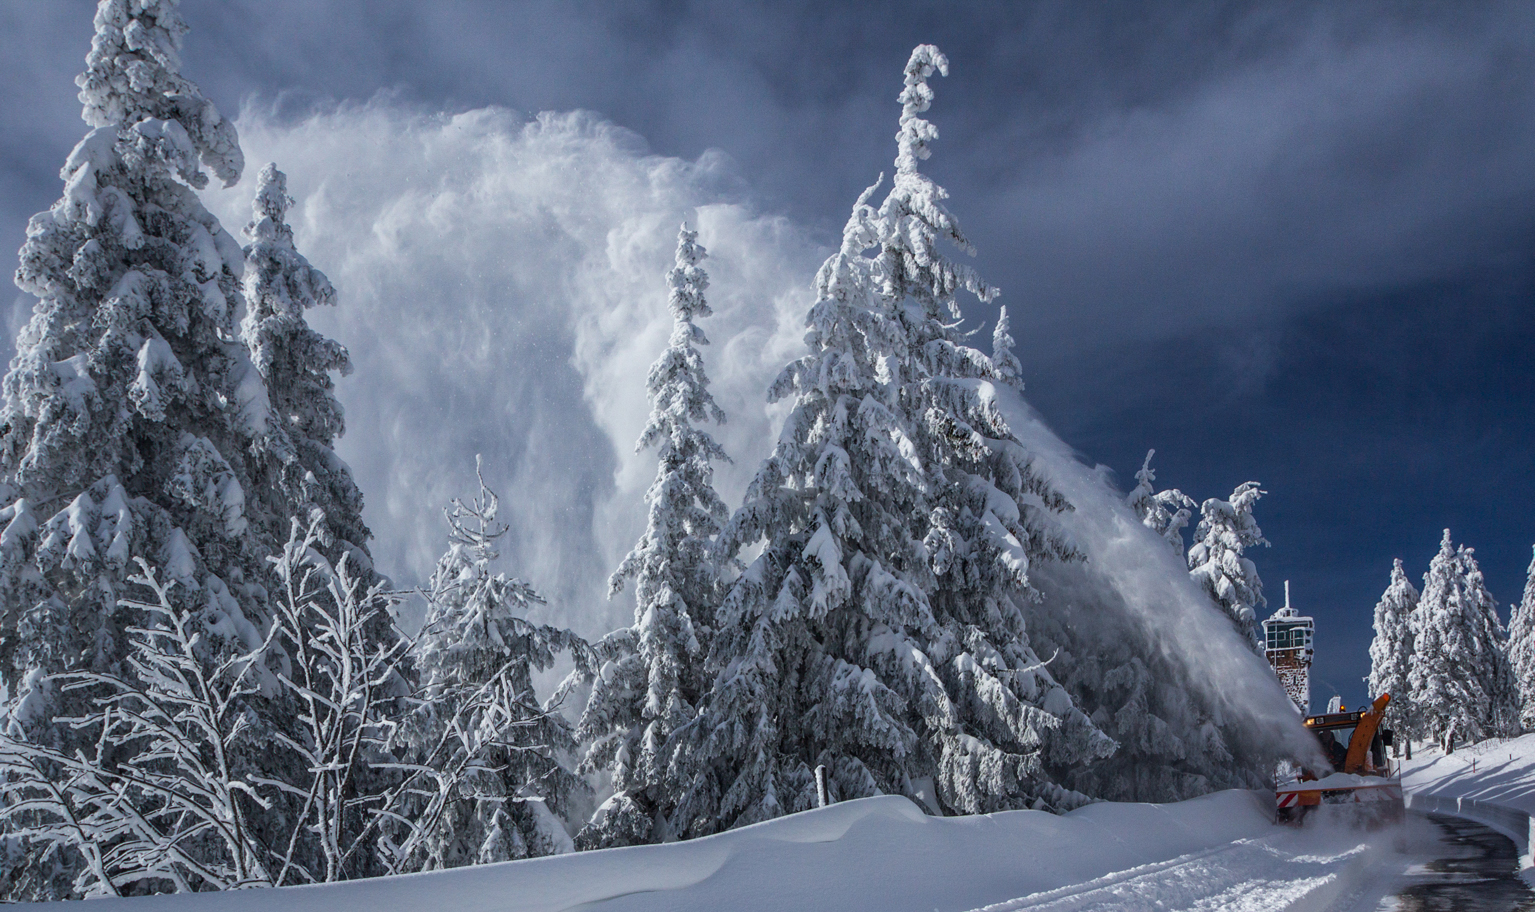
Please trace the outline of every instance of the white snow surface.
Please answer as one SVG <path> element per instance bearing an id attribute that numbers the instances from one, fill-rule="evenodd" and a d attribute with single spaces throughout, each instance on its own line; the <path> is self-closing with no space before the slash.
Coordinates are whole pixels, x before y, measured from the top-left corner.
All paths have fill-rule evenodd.
<path id="1" fill-rule="evenodd" d="M 1527 734 L 1516 738 L 1488 740 L 1457 749 L 1448 755 L 1436 748 L 1415 749 L 1414 760 L 1403 762 L 1403 785 L 1407 792 L 1447 798 L 1467 798 L 1535 815 L 1535 734 Z"/>
<path id="2" fill-rule="evenodd" d="M 1367 834 L 1345 830 L 1298 830 L 1272 825 L 1267 793 L 1228 791 L 1169 805 L 1099 803 L 1059 817 L 1035 810 L 950 818 L 928 817 L 904 797 L 882 796 L 843 803 L 688 842 L 605 850 L 343 884 L 220 893 L 93 901 L 92 912 L 182 910 L 201 912 L 282 909 L 294 912 L 347 912 L 379 909 L 526 912 L 569 910 L 822 910 L 869 912 L 1117 908 L 1122 909 L 1252 909 L 1323 908 L 1354 890 L 1377 868 L 1383 852 Z"/>

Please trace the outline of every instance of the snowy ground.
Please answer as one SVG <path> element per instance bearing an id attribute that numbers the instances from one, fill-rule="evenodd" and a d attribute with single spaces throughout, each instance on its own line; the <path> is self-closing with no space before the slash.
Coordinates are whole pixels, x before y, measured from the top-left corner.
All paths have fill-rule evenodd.
<path id="1" fill-rule="evenodd" d="M 191 912 L 378 912 L 382 910 L 484 912 L 763 910 L 1059 912 L 1090 909 L 1345 912 L 1398 908 L 1388 896 L 1423 873 L 1428 862 L 1445 854 L 1439 830 L 1415 816 L 1402 831 L 1366 833 L 1311 819 L 1303 830 L 1271 824 L 1272 795 L 1232 791 L 1171 805 L 1095 804 L 1061 817 L 1028 811 L 962 818 L 929 818 L 903 797 L 882 797 L 853 801 L 686 843 L 592 852 L 453 871 L 318 887 L 93 902 L 92 912 L 180 910 Z M 1451 755 L 1421 750 L 1406 768 L 1406 789 L 1442 797 L 1468 797 L 1535 812 L 1535 740 L 1534 736 L 1461 748 Z"/>
<path id="2" fill-rule="evenodd" d="M 1184 909 L 1325 910 L 1370 890 L 1384 863 L 1398 860 L 1387 840 L 1344 830 L 1280 828 L 1270 823 L 1267 795 L 1232 791 L 1173 805 L 1097 804 L 1061 817 L 1029 811 L 946 819 L 925 816 L 903 797 L 882 797 L 854 801 L 687 843 L 592 852 L 446 872 L 320 887 L 213 894 L 93 902 L 91 912 L 107 912 L 123 903 L 131 912 L 266 910 L 432 910 L 520 912 L 723 909 L 960 912 L 967 910 Z"/>
<path id="3" fill-rule="evenodd" d="M 1415 748 L 1414 760 L 1403 762 L 1404 788 L 1410 792 L 1439 796 L 1474 799 L 1511 808 L 1535 815 L 1535 733 L 1513 739 L 1494 739 L 1460 748 L 1447 755 L 1436 748 Z"/>

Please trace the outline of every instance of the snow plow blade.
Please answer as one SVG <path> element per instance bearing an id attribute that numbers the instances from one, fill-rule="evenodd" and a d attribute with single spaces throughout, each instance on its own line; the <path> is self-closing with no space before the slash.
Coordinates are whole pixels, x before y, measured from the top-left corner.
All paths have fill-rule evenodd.
<path id="1" fill-rule="evenodd" d="M 1405 802 L 1400 779 L 1334 774 L 1321 780 L 1288 783 L 1276 789 L 1276 822 L 1297 825 L 1314 812 L 1323 811 L 1326 818 L 1350 825 L 1371 828 L 1399 823 L 1405 818 Z"/>

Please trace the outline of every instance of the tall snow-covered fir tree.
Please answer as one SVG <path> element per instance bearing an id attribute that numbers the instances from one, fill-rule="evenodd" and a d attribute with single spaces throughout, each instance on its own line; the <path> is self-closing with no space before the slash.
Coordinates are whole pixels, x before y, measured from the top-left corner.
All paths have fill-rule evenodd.
<path id="1" fill-rule="evenodd" d="M 1496 614 L 1496 603 L 1486 588 L 1471 548 L 1453 546 L 1448 528 L 1426 574 L 1413 628 L 1414 654 L 1407 681 L 1418 735 L 1440 741 L 1451 733 L 1459 742 L 1468 743 L 1513 733 L 1518 725 L 1517 687 L 1504 647 L 1504 632 Z"/>
<path id="2" fill-rule="evenodd" d="M 179 71 L 178 50 L 186 28 L 172 0 L 102 0 L 86 72 L 77 80 L 89 132 L 65 162 L 63 198 L 30 222 L 16 283 L 38 299 L 5 379 L 0 445 L 6 507 L 0 510 L 0 676 L 13 697 L 8 720 L 37 739 L 66 738 L 62 729 L 45 732 L 55 714 L 79 708 L 44 682 L 45 674 L 82 668 L 111 669 L 125 653 L 124 626 L 136 619 L 117 607 L 135 557 L 144 557 L 176 583 L 180 608 L 200 612 L 210 643 L 244 650 L 260 645 L 265 557 L 280 550 L 281 538 L 264 536 L 248 498 L 255 485 L 246 459 L 254 436 L 239 393 L 251 386 L 253 369 L 232 325 L 240 308 L 241 250 L 195 196 L 210 171 L 227 184 L 237 180 L 243 164 L 234 129 Z"/>
<path id="3" fill-rule="evenodd" d="M 105 748 L 112 725 L 103 684 L 134 691 L 154 684 L 130 651 L 176 627 L 210 679 L 241 655 L 261 655 L 223 711 L 233 723 L 219 768 L 235 779 L 276 783 L 304 778 L 274 741 L 297 736 L 293 688 L 279 677 L 296 673 L 299 645 L 283 635 L 268 639 L 282 585 L 267 558 L 284 553 L 293 517 L 304 527 L 324 511 L 317 548 L 350 555 L 354 578 L 365 590 L 372 579 L 354 485 L 329 446 L 340 427 L 340 408 L 329 395 L 329 371 L 344 367 L 344 352 L 309 333 L 301 314 L 303 291 L 329 287 L 295 254 L 281 218 L 280 174 L 262 180 L 250 250 L 244 252 L 197 199 L 210 174 L 229 185 L 244 167 L 234 128 L 179 70 L 184 25 L 175 0 L 101 0 L 86 72 L 77 79 L 89 132 L 65 161 L 63 199 L 31 220 L 16 283 L 38 299 L 5 379 L 0 425 L 0 523 L 0 680 L 10 695 L 0 719 L 10 744 L 118 771 L 157 763 L 154 744 L 132 737 Z M 84 858 L 64 840 L 20 848 L 24 864 L 7 865 L 0 891 L 13 898 L 45 899 L 72 896 Z M 297 799 L 279 789 L 263 798 L 225 781 L 258 842 L 285 830 Z M 155 820 L 166 846 L 186 837 L 148 793 L 116 796 Z M 295 452 L 307 483 L 341 493 L 324 500 L 273 468 Z M 144 609 L 140 560 L 159 575 L 169 601 Z M 372 612 L 371 640 L 393 636 L 386 613 Z M 24 818 L 4 812 L 0 831 L 27 827 Z M 58 686 L 86 675 L 100 686 Z M 247 290 L 254 306 L 239 328 Z"/>
<path id="4" fill-rule="evenodd" d="M 1180 558 L 1185 555 L 1185 544 L 1182 531 L 1187 525 L 1197 504 L 1178 489 L 1156 490 L 1154 484 L 1156 475 L 1150 464 L 1156 450 L 1150 449 L 1141 468 L 1134 476 L 1138 484 L 1127 497 L 1128 504 L 1142 523 L 1167 541 Z"/>
<path id="5" fill-rule="evenodd" d="M 1374 637 L 1369 648 L 1371 670 L 1366 680 L 1369 694 L 1372 700 L 1385 692 L 1392 696 L 1386 715 L 1387 725 L 1405 737 L 1412 737 L 1414 733 L 1411 693 L 1408 683 L 1408 673 L 1414 651 L 1414 613 L 1419 603 L 1419 594 L 1408 579 L 1400 559 L 1395 559 L 1389 584 L 1374 609 Z"/>
<path id="6" fill-rule="evenodd" d="M 927 78 L 948 65 L 935 47 L 919 46 L 906 66 L 894 186 L 878 210 L 869 203 L 879 184 L 860 195 L 836 252 L 817 275 L 817 299 L 807 318 L 809 355 L 789 365 L 770 389 L 770 398 L 794 400 L 777 443 L 720 537 L 720 561 L 760 542 L 764 548 L 733 583 L 718 613 L 710 664 L 715 677 L 696 718 L 674 733 L 669 774 L 681 792 L 673 824 L 678 835 L 699 835 L 811 807 L 816 800 L 813 768 L 827 766 L 833 797 L 844 799 L 880 793 L 909 794 L 945 812 L 978 812 L 1025 806 L 1070 808 L 1086 798 L 1055 785 L 1052 770 L 1103 756 L 1114 747 L 1074 705 L 1030 647 L 1024 623 L 1031 563 L 1074 553 L 1054 529 L 1050 513 L 1070 507 L 1036 472 L 1030 455 L 1012 435 L 991 398 L 1000 374 L 991 358 L 962 343 L 955 292 L 964 289 L 986 301 L 994 292 L 969 271 L 938 254 L 939 237 L 968 252 L 970 246 L 941 202 L 946 193 L 917 170 L 937 130 L 920 116 L 933 96 Z"/>
<path id="7" fill-rule="evenodd" d="M 0 681 L 10 696 L 0 721 L 10 735 L 72 754 L 77 740 L 90 738 L 57 719 L 91 713 L 90 695 L 53 687 L 47 676 L 63 672 L 121 672 L 129 627 L 146 623 L 140 611 L 119 605 L 142 557 L 174 583 L 175 608 L 196 620 L 203 654 L 251 650 L 262 644 L 265 558 L 281 549 L 281 539 L 266 537 L 247 498 L 255 484 L 246 458 L 254 437 L 239 397 L 254 371 L 233 325 L 241 306 L 242 251 L 195 195 L 212 174 L 227 185 L 238 179 L 243 163 L 234 128 L 178 69 L 184 23 L 173 0 L 101 0 L 86 70 L 77 80 L 88 132 L 63 167 L 64 195 L 52 208 L 31 218 L 15 280 L 37 300 L 4 382 L 4 403 L 0 413 L 0 524 Z M 6 888 L 37 899 L 66 895 L 78 859 L 29 852 L 26 864 L 8 869 Z"/>
<path id="8" fill-rule="evenodd" d="M 1507 653 L 1519 692 L 1520 724 L 1523 731 L 1535 731 L 1535 558 L 1532 558 L 1521 602 L 1513 608 L 1509 626 Z"/>
<path id="9" fill-rule="evenodd" d="M 1257 630 L 1257 609 L 1266 604 L 1256 566 L 1244 553 L 1247 548 L 1268 544 L 1253 516 L 1253 506 L 1264 493 L 1256 482 L 1245 482 L 1236 489 L 1229 500 L 1207 499 L 1201 506 L 1201 519 L 1195 534 L 1196 543 L 1188 550 L 1187 559 L 1191 574 L 1228 616 L 1236 628 L 1249 642 L 1254 650 L 1262 652 Z"/>
<path id="10" fill-rule="evenodd" d="M 482 482 L 479 496 L 471 503 L 454 500 L 446 512 L 451 540 L 427 586 L 427 619 L 411 651 L 419 684 L 414 713 L 404 722 L 412 762 L 435 769 L 460 771 L 452 777 L 437 780 L 448 793 L 423 796 L 420 806 L 406 810 L 410 833 L 392 840 L 409 846 L 395 863 L 398 870 L 427 870 L 560 853 L 574 848 L 561 822 L 572 798 L 587 787 L 566 763 L 577 746 L 570 723 L 558 712 L 559 693 L 547 705 L 537 698 L 533 676 L 552 667 L 560 652 L 568 652 L 590 676 L 589 647 L 570 631 L 530 622 L 527 610 L 543 601 L 530 585 L 492 570 L 496 542 L 508 529 L 497 521 L 498 499 Z"/>
<path id="11" fill-rule="evenodd" d="M 708 340 L 695 321 L 711 314 L 704 295 L 709 278 L 700 264 L 707 253 L 685 225 L 679 234 L 674 268 L 668 273 L 669 306 L 674 322 L 668 347 L 651 367 L 647 385 L 652 411 L 636 448 L 657 450 L 657 476 L 646 494 L 648 527 L 609 580 L 614 595 L 632 580 L 636 599 L 634 624 L 607 636 L 594 646 L 604 663 L 577 730 L 577 738 L 590 745 L 582 765 L 584 770 L 602 770 L 611 774 L 614 793 L 577 837 L 578 847 L 604 847 L 656 841 L 666 837 L 673 793 L 666 785 L 664 749 L 672 733 L 694 717 L 703 688 L 707 626 L 718 603 L 718 576 L 710 551 L 729 512 L 712 487 L 713 461 L 727 457 L 717 442 L 694 422 L 724 422 L 724 414 L 712 398 L 699 346 Z"/>
<path id="12" fill-rule="evenodd" d="M 310 329 L 304 314 L 311 307 L 335 304 L 335 292 L 327 278 L 296 250 L 286 214 L 293 201 L 287 194 L 285 174 L 269 163 L 258 175 L 251 222 L 246 227 L 244 290 L 247 310 L 240 329 L 261 382 L 250 382 L 242 389 L 244 406 L 258 443 L 254 466 L 256 487 L 249 495 L 266 503 L 264 515 L 281 524 L 271 535 L 285 535 L 289 516 L 307 526 L 318 510 L 324 517 L 317 529 L 332 560 L 350 551 L 354 572 L 372 567 L 365 548 L 369 532 L 361 517 L 362 497 L 346 464 L 334 453 L 333 443 L 344 431 L 343 409 L 333 394 L 333 371 L 345 375 L 352 369 L 346 348 Z"/>

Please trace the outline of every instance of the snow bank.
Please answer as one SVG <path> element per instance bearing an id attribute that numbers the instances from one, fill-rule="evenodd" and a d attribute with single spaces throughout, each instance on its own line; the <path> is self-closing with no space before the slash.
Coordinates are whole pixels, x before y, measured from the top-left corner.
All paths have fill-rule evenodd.
<path id="1" fill-rule="evenodd" d="M 266 890 L 93 901 L 90 912 L 181 910 L 196 912 L 263 912 L 277 906 L 289 912 L 346 912 L 387 909 L 397 912 L 451 908 L 456 912 L 550 912 L 580 908 L 610 912 L 639 910 L 824 909 L 851 912 L 911 909 L 966 910 L 1060 888 L 1273 833 L 1268 795 L 1230 790 L 1171 805 L 1099 803 L 1060 817 L 1030 810 L 950 819 L 926 816 L 904 797 L 884 796 L 843 803 L 688 842 L 595 851 L 440 872 L 313 887 L 283 888 L 279 897 Z"/>
<path id="2" fill-rule="evenodd" d="M 1535 733 L 1512 739 L 1492 739 L 1458 749 L 1447 755 L 1435 748 L 1423 749 L 1413 759 L 1402 763 L 1402 776 L 1405 790 L 1410 793 L 1444 797 L 1469 798 L 1535 815 Z"/>
<path id="3" fill-rule="evenodd" d="M 1521 852 L 1521 874 L 1535 886 L 1535 865 L 1530 851 L 1535 842 L 1531 819 L 1535 814 L 1535 733 L 1511 739 L 1490 739 L 1445 754 L 1438 748 L 1427 748 L 1402 765 L 1402 780 L 1410 808 L 1455 814 L 1487 824 L 1514 839 Z"/>

